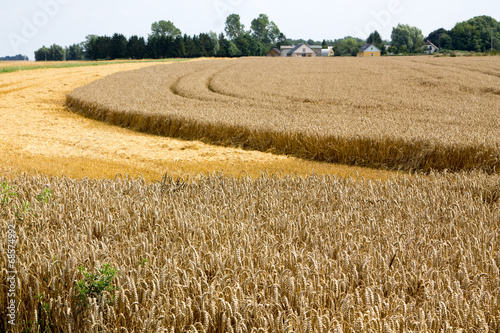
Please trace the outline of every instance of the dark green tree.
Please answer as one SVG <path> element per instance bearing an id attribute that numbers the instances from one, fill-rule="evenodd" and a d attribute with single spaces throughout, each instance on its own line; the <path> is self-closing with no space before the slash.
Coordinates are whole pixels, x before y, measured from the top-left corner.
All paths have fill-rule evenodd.
<path id="1" fill-rule="evenodd" d="M 179 36 L 177 36 L 174 40 L 172 47 L 173 57 L 176 58 L 186 58 L 186 52 L 185 48 L 184 41 L 183 37 Z"/>
<path id="2" fill-rule="evenodd" d="M 449 31 L 443 28 L 440 28 L 430 33 L 425 39 L 425 41 L 428 41 L 432 43 L 438 47 L 439 48 L 445 48 L 442 44 L 442 38 L 443 34 L 445 34 L 449 35 L 450 33 Z"/>
<path id="3" fill-rule="evenodd" d="M 480 16 L 470 19 L 470 20 L 457 23 L 450 33 L 453 40 L 453 47 L 458 50 L 477 51 L 487 51 L 491 49 L 493 38 L 493 47 L 496 48 L 500 47 L 500 22 L 498 22 L 494 19 L 488 16 Z"/>
<path id="4" fill-rule="evenodd" d="M 38 61 L 50 61 L 51 59 L 50 50 L 44 46 L 43 47 L 35 51 L 35 60 Z"/>
<path id="5" fill-rule="evenodd" d="M 384 41 L 382 39 L 378 31 L 374 31 L 374 32 L 370 34 L 366 41 L 366 43 L 370 44 L 374 44 L 375 46 L 381 50 L 381 55 L 383 55 L 387 54 L 387 50 L 385 47 Z"/>
<path id="6" fill-rule="evenodd" d="M 191 57 L 195 57 L 195 47 L 194 42 L 192 37 L 185 34 L 183 38 L 186 57 L 191 58 Z"/>
<path id="7" fill-rule="evenodd" d="M 56 61 L 61 61 L 65 60 L 65 52 L 63 47 L 56 44 L 52 44 L 54 45 L 51 45 L 49 51 L 50 51 L 51 59 L 49 60 Z"/>
<path id="8" fill-rule="evenodd" d="M 213 39 L 211 34 L 203 33 L 202 32 L 199 36 L 199 41 L 202 51 L 203 49 L 203 55 L 201 56 L 212 57 L 210 56 L 215 56 L 216 52 L 217 40 Z"/>
<path id="9" fill-rule="evenodd" d="M 111 58 L 111 51 L 112 43 L 111 37 L 107 36 L 99 36 L 96 41 L 97 57 L 97 58 L 93 60 L 110 60 Z"/>
<path id="10" fill-rule="evenodd" d="M 126 55 L 128 58 L 135 59 L 143 59 L 146 55 L 145 56 L 146 50 L 146 43 L 144 38 L 143 37 L 139 37 L 136 35 L 132 35 L 128 40 L 126 48 Z"/>
<path id="11" fill-rule="evenodd" d="M 230 43 L 225 37 L 223 33 L 220 33 L 218 39 L 219 45 L 219 49 L 216 55 L 218 57 L 229 57 L 230 55 L 230 51 L 229 53 L 230 47 Z"/>
<path id="12" fill-rule="evenodd" d="M 440 45 L 439 48 L 444 50 L 448 50 L 452 49 L 453 45 L 453 41 L 451 37 L 448 33 L 443 33 L 438 41 L 438 44 L 433 44 L 436 45 Z"/>
<path id="13" fill-rule="evenodd" d="M 84 50 L 82 44 L 74 44 L 67 47 L 66 46 L 65 52 L 66 56 L 66 60 L 72 60 L 74 61 L 79 60 L 83 60 L 84 56 Z"/>
<path id="14" fill-rule="evenodd" d="M 325 39 L 324 38 L 321 44 L 322 48 L 323 49 L 327 49 L 328 47 L 328 45 Z"/>
<path id="15" fill-rule="evenodd" d="M 480 35 L 477 27 L 472 25 L 467 22 L 461 22 L 456 24 L 452 31 L 454 39 L 453 47 L 458 50 L 475 51 L 480 51 Z"/>
<path id="16" fill-rule="evenodd" d="M 63 47 L 56 44 L 54 44 L 47 48 L 44 46 L 36 51 L 35 52 L 35 60 L 38 61 L 61 61 L 65 60 L 65 51 Z"/>
<path id="17" fill-rule="evenodd" d="M 110 59 L 121 59 L 126 58 L 127 52 L 127 43 L 128 43 L 127 39 L 124 35 L 116 33 L 111 37 L 110 53 L 109 56 Z"/>
<path id="18" fill-rule="evenodd" d="M 354 38 L 350 36 L 348 36 L 341 39 L 338 39 L 332 42 L 332 46 L 336 56 L 356 56 L 359 51 L 360 47 L 366 42 L 358 38 Z"/>

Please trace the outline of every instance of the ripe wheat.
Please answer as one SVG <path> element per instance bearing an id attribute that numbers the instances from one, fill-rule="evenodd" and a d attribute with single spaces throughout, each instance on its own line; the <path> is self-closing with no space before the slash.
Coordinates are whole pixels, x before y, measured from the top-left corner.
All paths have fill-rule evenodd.
<path id="1" fill-rule="evenodd" d="M 151 185 L 140 179 L 95 180 L 22 176 L 8 182 L 19 195 L 0 206 L 0 233 L 6 236 L 7 224 L 15 221 L 18 235 L 16 266 L 17 272 L 17 330 L 25 332 L 125 332 L 250 332 L 459 331 L 500 331 L 500 177 L 476 173 L 437 174 L 409 176 L 383 182 L 331 177 L 281 178 L 270 176 L 255 179 L 208 176 L 189 184 L 168 177 Z M 90 299 L 86 308 L 79 303 L 76 282 L 82 279 L 78 265 L 94 272 L 106 262 L 120 270 L 113 282 L 119 289 L 103 293 L 103 297 Z M 5 286 L 6 246 L 0 248 L 1 283 Z M 52 192 L 51 198 L 45 201 L 33 199 L 48 185 Z M 29 202 L 31 209 L 19 215 L 20 202 Z M 7 318 L 6 301 L 0 303 L 0 318 Z M 1 287 L 0 299 L 7 300 L 6 287 Z M 2 319 L 0 332 L 9 328 Z"/>
<path id="2" fill-rule="evenodd" d="M 171 66 L 157 66 L 116 74 L 77 89 L 67 96 L 67 104 L 70 108 L 87 116 L 148 133 L 192 139 L 200 139 L 207 142 L 291 155 L 307 159 L 372 167 L 409 170 L 464 170 L 481 169 L 494 174 L 500 169 L 500 124 L 499 120 L 500 98 L 500 57 L 454 58 L 404 58 L 374 59 L 263 59 L 215 60 Z"/>

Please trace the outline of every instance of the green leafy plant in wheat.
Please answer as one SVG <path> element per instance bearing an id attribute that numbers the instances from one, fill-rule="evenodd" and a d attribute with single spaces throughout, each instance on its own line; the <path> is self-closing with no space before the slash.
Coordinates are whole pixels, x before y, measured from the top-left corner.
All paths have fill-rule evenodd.
<path id="1" fill-rule="evenodd" d="M 11 186 L 6 182 L 2 182 L 1 185 L 0 201 L 2 205 L 8 204 L 10 199 L 17 197 L 18 193 L 14 191 L 15 187 L 16 186 Z"/>
<path id="2" fill-rule="evenodd" d="M 97 272 L 93 273 L 87 271 L 83 266 L 77 267 L 84 276 L 85 277 L 77 282 L 77 288 L 78 296 L 81 302 L 85 304 L 86 300 L 89 298 L 96 298 L 100 301 L 102 297 L 104 290 L 111 293 L 115 290 L 118 290 L 119 288 L 113 285 L 112 281 L 118 272 L 119 271 L 108 263 L 101 266 Z M 113 294 L 111 297 L 114 298 Z"/>

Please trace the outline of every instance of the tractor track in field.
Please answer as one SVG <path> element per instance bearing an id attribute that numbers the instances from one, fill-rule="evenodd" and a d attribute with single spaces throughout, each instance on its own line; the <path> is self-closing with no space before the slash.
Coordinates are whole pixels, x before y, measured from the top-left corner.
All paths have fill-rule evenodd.
<path id="1" fill-rule="evenodd" d="M 332 173 L 346 176 L 359 174 L 367 177 L 382 178 L 380 170 L 367 170 L 299 160 L 294 158 L 238 149 L 214 146 L 195 141 L 187 141 L 139 133 L 86 118 L 68 111 L 64 103 L 66 94 L 81 86 L 117 72 L 132 70 L 155 65 L 150 63 L 129 63 L 97 66 L 27 70 L 0 74 L 0 151 L 2 158 L 0 162 L 0 176 L 14 177 L 23 172 L 38 172 L 51 176 L 69 176 L 75 178 L 114 178 L 117 173 L 141 176 L 150 181 L 162 178 L 165 173 L 184 176 L 220 172 L 235 176 L 246 174 L 257 177 L 261 170 L 273 173 L 293 174 Z"/>

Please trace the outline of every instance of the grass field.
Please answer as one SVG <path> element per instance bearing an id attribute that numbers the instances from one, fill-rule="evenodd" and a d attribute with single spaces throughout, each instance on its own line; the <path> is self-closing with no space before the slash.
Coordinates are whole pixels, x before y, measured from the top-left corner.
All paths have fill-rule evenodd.
<path id="1" fill-rule="evenodd" d="M 0 331 L 29 332 L 500 332 L 500 176 L 495 168 L 499 152 L 498 121 L 498 59 L 407 57 L 386 59 L 331 59 L 331 65 L 307 59 L 282 64 L 272 59 L 209 60 L 165 65 L 126 63 L 84 67 L 38 69 L 0 74 L 0 233 L 4 238 L 0 247 Z M 351 166 L 319 162 L 331 159 L 326 142 Z M 402 173 L 363 168 L 358 165 L 428 171 L 424 173 Z M 456 171 L 429 171 L 439 159 Z M 64 102 L 77 106 L 86 117 L 67 110 Z M 378 75 L 396 80 L 384 87 L 378 83 Z M 8 325 L 9 313 L 15 313 L 16 327 Z M 368 156 L 362 145 L 369 142 L 374 153 Z M 279 77 L 271 75 L 278 64 L 282 66 Z M 303 79 L 307 73 L 327 81 Z M 16 300 L 16 310 L 8 309 L 9 300 Z M 386 164 L 379 163 L 367 158 L 385 158 Z M 383 149 L 390 141 L 401 145 Z M 154 134 L 170 135 L 190 140 L 183 140 Z M 270 152 L 311 158 L 315 161 Z"/>
<path id="2" fill-rule="evenodd" d="M 113 75 L 76 90 L 67 96 L 67 103 L 70 108 L 86 116 L 139 131 L 261 151 L 268 151 L 314 160 L 387 169 L 414 170 L 468 170 L 479 169 L 489 172 L 500 170 L 500 125 L 498 114 L 500 107 L 500 57 L 455 58 L 404 57 L 400 58 L 364 59 L 273 59 L 253 58 L 230 61 L 224 60 L 180 64 L 176 66 L 152 67 Z"/>

